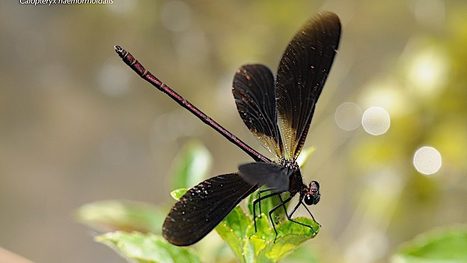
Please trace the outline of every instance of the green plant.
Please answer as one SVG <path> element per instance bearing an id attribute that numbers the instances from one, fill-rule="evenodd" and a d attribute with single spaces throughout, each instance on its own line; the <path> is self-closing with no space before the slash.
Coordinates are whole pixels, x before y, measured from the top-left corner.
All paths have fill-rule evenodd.
<path id="1" fill-rule="evenodd" d="M 320 225 L 308 218 L 297 218 L 297 220 L 313 227 L 307 228 L 288 221 L 283 213 L 277 213 L 274 219 L 277 224 L 278 237 L 274 243 L 275 235 L 267 216 L 263 214 L 257 221 L 258 229 L 255 233 L 252 215 L 252 202 L 256 196 L 254 192 L 247 200 L 244 207 L 238 206 L 214 229 L 224 242 L 212 238 L 208 235 L 203 241 L 194 245 L 195 249 L 191 247 L 176 247 L 164 240 L 160 235 L 161 229 L 168 207 L 160 207 L 138 202 L 110 200 L 83 205 L 78 211 L 78 218 L 83 223 L 105 233 L 96 237 L 96 241 L 111 247 L 118 253 L 132 262 L 179 262 L 183 263 L 200 262 L 276 262 L 289 255 L 289 259 L 295 259 L 300 262 L 317 262 L 316 256 L 308 249 L 300 249 L 300 245 L 318 234 Z M 421 234 L 414 239 L 403 244 L 392 258 L 392 263 L 456 263 L 467 262 L 467 226 L 457 226 Z M 193 184 L 195 179 L 199 181 L 207 177 L 211 160 L 209 153 L 201 144 L 195 142 L 186 145 L 177 158 L 173 167 L 174 179 L 172 183 L 178 187 L 185 186 L 170 192 L 173 198 L 178 200 Z M 307 158 L 312 154 L 314 148 L 309 148 L 304 150 L 298 163 L 303 167 Z M 268 211 L 278 201 L 271 198 L 262 203 L 263 211 Z M 228 253 L 225 247 L 229 247 L 232 252 Z"/>
<path id="2" fill-rule="evenodd" d="M 101 231 L 111 231 L 96 237 L 96 241 L 107 245 L 126 258 L 138 262 L 200 262 L 200 256 L 193 249 L 173 246 L 164 240 L 160 235 L 161 227 L 165 214 L 162 208 L 141 203 L 125 201 L 103 201 L 82 206 L 78 212 L 78 217 L 81 222 Z M 278 235 L 277 239 L 267 216 L 263 214 L 256 219 L 257 225 L 257 232 L 255 232 L 252 214 L 252 202 L 256 196 L 254 192 L 247 200 L 247 210 L 238 205 L 215 229 L 219 235 L 231 249 L 239 262 L 276 262 L 297 249 L 303 242 L 316 236 L 320 228 L 319 224 L 308 218 L 297 218 L 296 220 L 311 226 L 312 228 L 304 227 L 287 220 L 283 212 L 276 213 L 274 220 L 277 224 Z M 198 143 L 189 143 L 177 158 L 174 167 L 174 179 L 173 184 L 180 188 L 171 192 L 172 196 L 177 199 L 186 192 L 187 188 L 192 186 L 194 179 L 199 181 L 207 176 L 211 160 L 208 151 Z M 268 211 L 278 201 L 274 199 L 262 201 L 262 211 Z M 302 165 L 312 152 L 311 148 L 305 150 L 301 161 Z"/>
<path id="3" fill-rule="evenodd" d="M 394 263 L 460 263 L 467 262 L 467 226 L 455 226 L 457 227 L 442 228 L 430 231 L 419 235 L 414 239 L 402 245 L 396 255 L 393 256 L 392 261 Z"/>

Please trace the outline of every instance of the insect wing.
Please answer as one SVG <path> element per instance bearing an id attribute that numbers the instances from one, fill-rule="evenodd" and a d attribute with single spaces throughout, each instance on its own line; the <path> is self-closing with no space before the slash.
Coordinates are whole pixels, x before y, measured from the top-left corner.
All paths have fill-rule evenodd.
<path id="1" fill-rule="evenodd" d="M 321 14 L 307 22 L 294 37 L 286 49 L 280 62 L 278 69 L 276 85 L 276 97 L 278 116 L 278 120 L 284 146 L 285 158 L 289 160 L 295 160 L 298 156 L 305 141 L 316 104 L 333 62 L 339 44 L 341 29 L 341 25 L 339 19 L 336 14 L 327 12 Z"/>
<path id="2" fill-rule="evenodd" d="M 260 64 L 253 64 L 241 66 L 234 76 L 232 93 L 235 99 L 236 105 L 240 116 L 248 128 L 263 144 L 271 153 L 275 153 L 278 157 L 282 156 L 282 144 L 277 121 L 274 79 L 272 72 L 268 67 Z"/>
<path id="3" fill-rule="evenodd" d="M 288 168 L 277 165 L 272 163 L 255 162 L 244 164 L 239 166 L 239 175 L 248 183 L 260 186 L 265 185 L 270 188 L 272 188 L 274 192 L 286 192 L 289 188 L 289 181 L 290 171 Z"/>
<path id="4" fill-rule="evenodd" d="M 206 180 L 188 190 L 172 208 L 165 220 L 163 225 L 162 232 L 165 239 L 171 243 L 178 246 L 187 246 L 195 243 L 205 236 L 224 219 L 233 208 L 244 198 L 257 189 L 257 187 L 247 183 L 237 174 L 230 174 L 220 175 Z"/>

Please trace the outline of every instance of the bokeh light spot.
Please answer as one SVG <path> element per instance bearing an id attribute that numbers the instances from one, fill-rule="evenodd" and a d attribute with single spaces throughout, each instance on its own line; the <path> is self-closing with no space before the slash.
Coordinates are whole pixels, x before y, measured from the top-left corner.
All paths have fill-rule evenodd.
<path id="1" fill-rule="evenodd" d="M 435 48 L 428 48 L 416 56 L 411 63 L 408 75 L 409 80 L 412 86 L 417 93 L 423 95 L 434 95 L 438 92 L 445 82 L 447 73 L 448 63 L 446 56 L 443 52 Z"/>
<path id="2" fill-rule="evenodd" d="M 442 159 L 441 155 L 439 151 L 433 147 L 429 146 L 423 146 L 416 151 L 413 158 L 413 164 L 417 171 L 425 175 L 431 175 L 439 171 L 442 165 Z"/>
<path id="3" fill-rule="evenodd" d="M 359 101 L 360 105 L 365 108 L 369 107 L 373 105 L 378 105 L 383 108 L 390 112 L 392 117 L 402 115 L 406 113 L 411 110 L 412 104 L 408 101 L 407 97 L 404 92 L 405 87 L 402 86 L 397 80 L 391 79 L 387 79 L 381 80 L 377 79 L 377 80 L 371 82 L 366 85 L 364 94 L 363 92 Z"/>
<path id="4" fill-rule="evenodd" d="M 384 108 L 380 107 L 373 106 L 365 110 L 362 117 L 362 125 L 364 129 L 368 134 L 376 136 L 381 135 L 387 132 L 390 126 L 390 116 L 388 112 Z"/>
<path id="5" fill-rule="evenodd" d="M 344 102 L 336 108 L 335 115 L 334 115 L 337 126 L 343 130 L 347 131 L 351 131 L 357 129 L 360 125 L 360 121 L 362 114 L 362 110 L 357 104 L 350 102 Z"/>

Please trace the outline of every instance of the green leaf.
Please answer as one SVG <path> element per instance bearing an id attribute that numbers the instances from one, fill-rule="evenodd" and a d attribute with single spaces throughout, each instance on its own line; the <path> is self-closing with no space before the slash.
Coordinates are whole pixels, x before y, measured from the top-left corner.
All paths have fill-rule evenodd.
<path id="1" fill-rule="evenodd" d="M 392 258 L 392 262 L 397 263 L 456 263 L 467 262 L 467 226 L 458 227 L 447 229 L 440 229 L 419 235 L 414 240 L 410 241 L 401 247 L 396 255 Z"/>
<path id="2" fill-rule="evenodd" d="M 319 261 L 317 255 L 317 251 L 309 247 L 300 246 L 300 247 L 296 249 L 293 253 L 289 254 L 290 255 L 286 257 L 286 261 L 289 263 L 297 263 L 301 262 L 314 263 L 318 263 Z"/>
<path id="3" fill-rule="evenodd" d="M 312 226 L 312 228 L 303 226 L 285 219 L 280 222 L 276 227 L 278 235 L 275 241 L 275 234 L 268 218 L 265 214 L 257 218 L 257 231 L 255 234 L 254 222 L 250 216 L 246 215 L 241 207 L 236 207 L 216 228 L 217 232 L 229 246 L 237 257 L 242 262 L 276 262 L 297 249 L 303 242 L 316 236 L 319 231 L 319 224 L 307 218 L 297 218 L 293 220 Z"/>
<path id="4" fill-rule="evenodd" d="M 250 223 L 251 219 L 246 215 L 241 207 L 237 206 L 228 215 L 215 229 L 221 237 L 229 246 L 237 257 L 237 258 L 241 259 L 243 256 L 243 252 L 242 250 L 247 228 Z"/>
<path id="5" fill-rule="evenodd" d="M 245 244 L 244 250 L 247 254 L 246 257 L 255 259 L 247 262 L 277 262 L 285 256 L 297 249 L 303 242 L 316 236 L 319 231 L 319 224 L 308 218 L 297 218 L 293 220 L 303 223 L 312 227 L 312 228 L 303 226 L 294 222 L 286 220 L 275 227 L 278 233 L 276 240 L 274 243 L 275 235 L 267 216 L 263 215 L 262 217 L 257 219 L 258 232 L 254 233 L 254 225 L 251 225 L 247 231 L 247 236 L 251 236 Z"/>
<path id="6" fill-rule="evenodd" d="M 121 255 L 131 261 L 146 263 L 151 262 L 174 263 L 195 263 L 200 262 L 199 258 L 193 253 L 191 249 L 173 246 L 159 236 L 152 234 L 144 234 L 136 232 L 131 233 L 121 232 L 112 232 L 96 237 L 96 241 L 104 244 L 114 249 Z"/>
<path id="7" fill-rule="evenodd" d="M 270 211 L 275 207 L 281 203 L 281 202 L 278 196 L 274 196 L 270 198 L 267 198 L 261 201 L 261 212 L 265 212 Z M 257 190 L 256 192 L 250 195 L 247 200 L 249 213 L 253 216 L 253 201 L 259 198 Z M 274 222 L 277 223 L 285 219 L 285 213 L 283 209 L 278 209 L 274 212 L 273 216 Z M 282 198 L 283 201 L 291 195 L 287 192 L 281 194 Z M 257 202 L 256 207 L 256 213 L 257 217 L 260 214 L 259 205 Z M 264 195 L 270 194 L 270 192 L 266 192 L 261 194 L 261 196 L 266 196 Z M 287 208 L 289 204 L 288 202 L 285 206 Z"/>
<path id="8" fill-rule="evenodd" d="M 312 227 L 304 226 L 293 222 L 287 219 L 284 209 L 280 208 L 273 213 L 273 218 L 278 234 L 277 238 L 269 220 L 268 212 L 281 203 L 280 198 L 276 196 L 261 201 L 261 216 L 256 219 L 257 227 L 257 232 L 255 232 L 253 217 L 253 201 L 258 198 L 258 191 L 249 196 L 247 200 L 248 215 L 239 207 L 235 208 L 220 224 L 216 229 L 218 233 L 232 249 L 234 253 L 241 262 L 277 262 L 289 254 L 298 249 L 303 242 L 314 237 L 318 234 L 320 228 L 319 224 L 308 218 L 298 218 L 294 220 Z M 303 151 L 300 165 L 304 164 L 314 150 L 314 148 L 310 147 Z M 290 193 L 282 193 L 282 201 L 289 197 Z M 260 214 L 259 207 L 257 204 L 256 208 L 257 216 Z M 270 193 L 265 192 L 261 194 L 262 197 Z"/>
<path id="9" fill-rule="evenodd" d="M 171 197 L 178 201 L 188 190 L 187 188 L 181 188 L 171 191 L 170 195 L 173 196 Z"/>
<path id="10" fill-rule="evenodd" d="M 207 174 L 210 169 L 212 161 L 212 158 L 209 152 L 200 142 L 192 141 L 184 146 L 183 148 L 176 157 L 173 164 L 172 169 L 173 173 L 172 177 L 173 179 L 172 184 L 173 188 L 190 188 L 202 181 L 207 177 Z"/>
<path id="11" fill-rule="evenodd" d="M 160 232 L 165 215 L 161 210 L 154 206 L 148 204 L 136 202 L 112 200 L 107 201 L 100 201 L 84 205 L 78 209 L 77 214 L 78 219 L 80 222 L 100 231 L 116 231 L 114 230 L 129 231 L 152 232 L 156 233 Z"/>

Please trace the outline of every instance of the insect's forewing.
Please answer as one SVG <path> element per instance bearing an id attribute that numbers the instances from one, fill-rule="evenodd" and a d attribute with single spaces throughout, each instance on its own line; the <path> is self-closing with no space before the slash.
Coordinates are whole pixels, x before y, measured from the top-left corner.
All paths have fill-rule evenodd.
<path id="1" fill-rule="evenodd" d="M 284 192 L 289 190 L 289 184 L 290 170 L 286 167 L 271 163 L 257 162 L 244 164 L 239 166 L 239 175 L 247 182 L 251 184 L 260 186 L 265 185 L 269 188 L 273 189 L 274 192 Z"/>
<path id="2" fill-rule="evenodd" d="M 238 111 L 242 119 L 248 128 L 263 144 L 271 153 L 275 153 L 278 157 L 282 156 L 282 144 L 277 121 L 274 79 L 272 72 L 268 67 L 260 64 L 253 64 L 241 66 L 234 76 L 232 92 L 234 96 Z"/>
<path id="3" fill-rule="evenodd" d="M 222 219 L 226 217 L 231 210 L 244 198 L 257 189 L 257 187 L 246 182 L 237 174 L 224 174 L 208 179 L 188 190 L 172 208 L 165 220 L 163 225 L 162 232 L 165 239 L 171 243 L 178 246 L 187 246 L 195 243 L 208 234 Z"/>
<path id="4" fill-rule="evenodd" d="M 316 104 L 331 67 L 338 48 L 341 30 L 341 25 L 339 19 L 336 14 L 327 12 L 321 14 L 307 22 L 294 37 L 286 49 L 280 62 L 278 70 L 276 85 L 276 91 L 278 118 L 284 148 L 285 158 L 289 160 L 297 158 L 305 141 Z"/>

